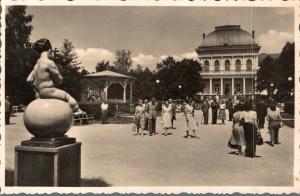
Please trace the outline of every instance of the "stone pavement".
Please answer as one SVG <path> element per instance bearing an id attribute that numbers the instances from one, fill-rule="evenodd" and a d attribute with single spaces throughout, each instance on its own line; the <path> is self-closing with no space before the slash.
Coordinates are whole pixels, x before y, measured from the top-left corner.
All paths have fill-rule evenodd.
<path id="1" fill-rule="evenodd" d="M 73 126 L 68 133 L 69 136 L 76 137 L 77 141 L 82 142 L 82 164 L 81 169 L 83 178 L 102 177 L 105 181 L 113 186 L 210 186 L 289 186 L 293 185 L 294 143 L 294 130 L 285 126 L 280 131 L 280 140 L 281 144 L 273 147 L 266 144 L 257 147 L 257 158 L 247 158 L 231 154 L 231 149 L 227 148 L 227 143 L 230 136 L 232 123 L 227 121 L 225 125 L 200 125 L 200 129 L 197 133 L 200 139 L 192 138 L 184 138 L 185 133 L 184 126 L 184 118 L 182 113 L 178 113 L 175 123 L 176 129 L 171 131 L 172 135 L 166 136 L 161 136 L 162 130 L 159 118 L 157 121 L 157 127 L 159 134 L 151 137 L 147 135 L 145 137 L 132 135 L 132 124 L 96 124 L 80 126 Z M 16 117 L 11 118 L 12 125 L 6 126 L 6 134 L 5 138 L 6 146 L 6 169 L 13 169 L 14 163 L 14 146 L 20 144 L 20 140 L 25 140 L 31 137 L 29 133 L 25 130 L 22 119 L 22 113 L 18 113 Z M 261 132 L 265 141 L 270 140 L 266 128 Z M 196 110 L 196 119 L 199 123 L 200 112 Z"/>

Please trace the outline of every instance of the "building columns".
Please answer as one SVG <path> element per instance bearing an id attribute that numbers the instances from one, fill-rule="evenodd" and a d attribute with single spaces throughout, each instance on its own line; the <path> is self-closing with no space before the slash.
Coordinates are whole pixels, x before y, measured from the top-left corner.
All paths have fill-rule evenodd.
<path id="1" fill-rule="evenodd" d="M 221 78 L 221 82 L 220 91 L 221 89 L 220 95 L 223 95 L 223 78 Z"/>
<path id="2" fill-rule="evenodd" d="M 243 77 L 243 94 L 246 94 L 246 79 L 247 78 Z"/>
<path id="3" fill-rule="evenodd" d="M 235 93 L 234 80 L 234 78 L 232 78 L 232 95 L 236 94 Z"/>
<path id="4" fill-rule="evenodd" d="M 126 91 L 127 85 L 127 81 L 125 81 L 123 87 L 124 91 L 123 92 L 123 101 L 125 104 L 126 100 Z"/>
<path id="5" fill-rule="evenodd" d="M 209 92 L 210 95 L 212 95 L 212 78 L 210 78 Z"/>
<path id="6" fill-rule="evenodd" d="M 133 84 L 131 82 L 130 84 L 130 102 L 132 102 L 132 88 Z"/>

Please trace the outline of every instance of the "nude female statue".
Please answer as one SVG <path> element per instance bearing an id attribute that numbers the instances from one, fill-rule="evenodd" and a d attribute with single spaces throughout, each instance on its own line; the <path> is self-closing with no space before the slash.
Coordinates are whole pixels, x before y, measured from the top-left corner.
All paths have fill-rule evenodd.
<path id="1" fill-rule="evenodd" d="M 37 62 L 29 76 L 26 81 L 32 84 L 34 89 L 36 98 L 47 99 L 58 99 L 64 101 L 68 103 L 76 114 L 81 113 L 82 112 L 74 98 L 66 92 L 55 87 L 57 85 L 62 83 L 63 79 L 56 65 L 53 61 L 48 58 L 52 56 L 52 47 L 49 40 L 44 38 L 39 40 L 34 43 L 34 50 L 40 54 L 40 57 Z"/>

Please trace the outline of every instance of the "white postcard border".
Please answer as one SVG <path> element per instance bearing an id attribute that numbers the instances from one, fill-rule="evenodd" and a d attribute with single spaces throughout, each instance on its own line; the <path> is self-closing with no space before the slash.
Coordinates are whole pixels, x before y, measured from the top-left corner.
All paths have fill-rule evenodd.
<path id="1" fill-rule="evenodd" d="M 4 109 L 4 104 L 1 104 L 0 110 L 1 112 L 1 123 L 0 158 L 1 162 L 0 167 L 0 182 L 1 192 L 9 194 L 14 193 L 100 193 L 184 193 L 233 193 L 237 192 L 242 193 L 300 193 L 300 152 L 299 148 L 300 144 L 300 120 L 300 92 L 299 83 L 300 69 L 298 65 L 300 64 L 300 35 L 299 31 L 300 15 L 300 1 L 295 0 L 287 1 L 264 0 L 250 1 L 243 1 L 225 0 L 221 1 L 205 0 L 194 1 L 182 0 L 175 1 L 169 0 L 160 1 L 148 0 L 141 0 L 137 1 L 131 0 L 124 1 L 118 0 L 80 0 L 69 1 L 53 0 L 5 0 L 1 2 L 2 11 L 1 16 L 1 43 L 1 88 L 0 92 L 1 96 L 1 102 L 5 104 L 5 86 L 4 77 L 5 69 L 4 62 L 5 52 L 4 48 L 5 44 L 5 40 L 4 36 L 5 32 L 5 6 L 14 5 L 38 5 L 47 6 L 54 5 L 61 6 L 65 5 L 80 6 L 92 5 L 105 6 L 199 6 L 212 7 L 210 6 L 227 7 L 235 6 L 246 7 L 251 6 L 255 7 L 259 6 L 268 7 L 294 7 L 295 21 L 295 78 L 295 112 L 294 145 L 294 186 L 281 187 L 267 186 L 241 186 L 208 186 L 190 187 L 186 186 L 182 187 L 177 186 L 167 187 L 82 187 L 6 187 L 4 182 L 5 170 L 5 152 Z"/>

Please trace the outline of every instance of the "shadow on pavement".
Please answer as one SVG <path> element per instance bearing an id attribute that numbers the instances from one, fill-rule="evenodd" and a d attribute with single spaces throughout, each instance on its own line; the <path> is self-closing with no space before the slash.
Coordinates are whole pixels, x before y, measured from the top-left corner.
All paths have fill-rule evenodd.
<path id="1" fill-rule="evenodd" d="M 96 177 L 94 178 L 82 178 L 80 182 L 80 186 L 83 187 L 111 187 L 112 185 L 107 182 L 101 177 Z M 7 170 L 6 168 L 5 173 L 5 186 L 14 186 L 14 171 L 12 170 Z"/>

